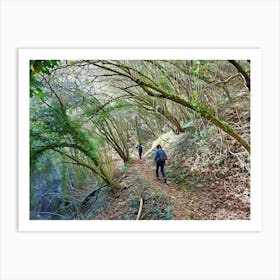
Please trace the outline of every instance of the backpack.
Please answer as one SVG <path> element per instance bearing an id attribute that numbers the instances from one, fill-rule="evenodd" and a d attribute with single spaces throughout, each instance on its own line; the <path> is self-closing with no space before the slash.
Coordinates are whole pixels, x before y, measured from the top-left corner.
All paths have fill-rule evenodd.
<path id="1" fill-rule="evenodd" d="M 159 151 L 158 149 L 158 156 L 160 161 L 164 161 L 167 160 L 167 156 L 164 150 L 160 149 Z"/>

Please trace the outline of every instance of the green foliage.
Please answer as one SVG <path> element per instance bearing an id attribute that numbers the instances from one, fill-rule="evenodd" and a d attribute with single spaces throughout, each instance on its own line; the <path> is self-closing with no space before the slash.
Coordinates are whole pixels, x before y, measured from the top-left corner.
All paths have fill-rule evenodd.
<path id="1" fill-rule="evenodd" d="M 190 74 L 194 76 L 195 78 L 200 79 L 204 79 L 205 77 L 205 75 L 209 69 L 211 62 L 210 60 L 195 60 L 191 65 L 189 70 Z"/>
<path id="2" fill-rule="evenodd" d="M 173 212 L 171 207 L 169 206 L 166 208 L 165 209 L 164 214 L 165 212 L 164 219 L 165 220 L 172 220 L 173 218 Z"/>
<path id="3" fill-rule="evenodd" d="M 225 64 L 204 60 L 188 61 L 184 60 L 156 61 L 147 60 L 135 61 L 80 61 L 30 60 L 30 149 L 31 169 L 43 176 L 44 172 L 53 172 L 54 165 L 61 167 L 61 187 L 65 198 L 70 196 L 70 189 L 75 177 L 77 181 L 82 181 L 83 176 L 99 182 L 104 181 L 111 186 L 115 186 L 113 175 L 115 170 L 111 154 L 113 153 L 114 161 L 118 156 L 126 163 L 130 161 L 130 152 L 137 142 L 158 138 L 154 144 L 163 143 L 177 133 L 187 131 L 186 135 L 193 135 L 183 147 L 181 151 L 196 152 L 198 157 L 205 155 L 205 164 L 209 161 L 211 149 L 208 139 L 220 128 L 231 136 L 233 129 L 225 121 L 215 118 L 216 113 L 223 117 L 232 117 L 232 112 L 223 111 L 225 93 L 221 82 L 225 76 L 224 69 L 228 69 Z M 198 185 L 202 180 L 200 171 L 186 170 L 183 162 L 175 161 L 167 172 L 169 179 L 181 186 L 182 190 L 187 190 Z M 152 217 L 169 220 L 172 216 L 172 207 L 162 195 L 156 193 L 150 197 L 153 204 L 150 213 Z M 144 182 L 137 182 L 140 194 L 145 193 L 146 189 Z M 221 166 L 227 160 L 222 157 L 216 160 L 215 164 Z M 36 184 L 31 185 L 31 194 L 35 198 Z M 127 172 L 128 163 L 119 168 L 121 172 Z M 49 168 L 47 159 L 51 159 L 52 168 Z M 208 121 L 202 123 L 201 116 Z M 215 125 L 209 127 L 209 122 Z M 244 67 L 248 65 L 245 60 Z M 232 78 L 231 83 L 236 82 Z"/>
<path id="4" fill-rule="evenodd" d="M 60 104 L 55 99 L 50 103 L 52 107 L 47 107 L 44 103 L 38 106 L 35 102 L 33 109 L 31 106 L 31 119 L 37 120 L 31 122 L 30 129 L 30 153 L 31 163 L 32 165 L 41 154 L 48 150 L 53 150 L 69 157 L 80 165 L 89 168 L 91 171 L 110 185 L 114 186 L 112 175 L 112 171 L 106 159 L 104 164 L 97 152 L 97 147 L 103 144 L 105 140 L 98 137 L 92 138 L 89 131 L 81 127 L 80 123 L 73 120 L 73 118 L 66 113 L 67 106 L 64 106 L 65 110 L 61 110 Z M 105 152 L 101 155 L 105 156 Z"/>
<path id="5" fill-rule="evenodd" d="M 54 67 L 58 65 L 59 61 L 60 60 L 30 60 L 30 69 L 32 73 L 34 75 L 41 72 L 45 74 L 50 75 L 50 70 Z"/>
<path id="6" fill-rule="evenodd" d="M 196 108 L 199 106 L 201 106 L 201 103 L 199 103 L 199 98 L 198 100 L 199 94 L 198 96 L 198 91 L 194 90 L 192 95 L 192 99 L 190 101 L 191 105 Z"/>
<path id="7" fill-rule="evenodd" d="M 194 219 L 194 215 L 193 211 L 188 211 L 188 216 L 190 220 L 193 220 Z"/>
<path id="8" fill-rule="evenodd" d="M 97 129 L 99 134 L 106 139 L 107 143 L 115 150 L 120 157 L 125 163 L 128 162 L 129 158 L 129 148 L 128 143 L 129 139 L 129 135 L 127 127 L 129 127 L 129 123 L 127 121 L 125 117 L 119 117 L 112 115 L 111 114 L 109 118 L 100 118 L 100 116 L 92 122 Z"/>
<path id="9" fill-rule="evenodd" d="M 216 158 L 215 165 L 220 166 L 224 164 L 226 164 L 224 163 L 228 160 L 227 159 L 226 157 L 221 157 L 217 159 Z"/>
<path id="10" fill-rule="evenodd" d="M 40 77 L 41 73 L 42 74 L 50 75 L 50 70 L 59 64 L 59 60 L 30 60 L 30 97 L 34 96 L 34 95 L 40 98 L 45 98 L 45 93 L 44 95 L 43 90 L 44 86 Z"/>
<path id="11" fill-rule="evenodd" d="M 194 90 L 192 95 L 192 99 L 189 102 L 191 106 L 195 109 L 197 115 L 200 116 L 202 115 L 211 118 L 211 116 L 214 116 L 214 108 L 212 108 L 210 104 L 207 104 L 207 106 L 204 105 L 202 101 L 200 101 L 199 95 L 198 91 Z"/>
<path id="12" fill-rule="evenodd" d="M 161 220 L 172 220 L 174 217 L 172 208 L 167 201 L 167 199 L 166 195 L 162 194 L 154 194 L 154 196 L 150 197 L 149 205 L 148 206 L 149 208 L 147 209 L 146 216 L 149 216 L 150 219 Z M 168 203 L 166 207 L 165 208 L 166 203 Z M 139 205 L 139 201 L 138 199 L 138 203 Z M 145 207 L 147 208 L 147 204 Z"/>
<path id="13" fill-rule="evenodd" d="M 171 169 L 166 171 L 166 174 L 169 180 L 181 186 L 181 189 L 185 191 L 194 188 L 198 185 L 204 180 L 201 176 L 201 172 L 199 170 L 195 170 L 189 171 L 187 170 L 183 167 L 177 164 L 174 165 L 177 167 L 171 167 Z"/>
<path id="14" fill-rule="evenodd" d="M 129 165 L 128 163 L 122 163 L 124 164 L 119 167 L 119 171 L 123 174 L 125 174 L 127 172 Z"/>
<path id="15" fill-rule="evenodd" d="M 180 165 L 179 163 L 175 163 L 173 166 L 173 168 L 176 170 L 168 170 L 167 169 L 166 174 L 169 179 L 177 184 L 181 184 L 185 183 L 188 178 L 189 174 L 187 170 L 185 169 L 181 169 Z M 180 166 L 180 170 L 179 168 Z"/>
<path id="16" fill-rule="evenodd" d="M 62 174 L 61 185 L 63 196 L 63 198 L 67 198 L 69 194 L 68 184 L 67 167 L 65 164 L 62 164 Z"/>
<path id="17" fill-rule="evenodd" d="M 175 161 L 172 166 L 175 170 L 176 169 L 180 166 L 180 162 Z"/>

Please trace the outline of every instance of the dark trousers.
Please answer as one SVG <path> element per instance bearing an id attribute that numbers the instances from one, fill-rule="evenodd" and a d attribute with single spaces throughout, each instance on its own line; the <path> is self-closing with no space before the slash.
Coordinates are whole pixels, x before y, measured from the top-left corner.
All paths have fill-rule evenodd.
<path id="1" fill-rule="evenodd" d="M 142 154 L 142 152 L 139 152 L 139 157 L 141 160 Z"/>
<path id="2" fill-rule="evenodd" d="M 164 178 L 166 177 L 166 175 L 164 171 L 164 169 L 165 161 L 157 161 L 156 164 L 156 177 L 159 177 L 159 167 L 161 172 L 161 173 Z"/>

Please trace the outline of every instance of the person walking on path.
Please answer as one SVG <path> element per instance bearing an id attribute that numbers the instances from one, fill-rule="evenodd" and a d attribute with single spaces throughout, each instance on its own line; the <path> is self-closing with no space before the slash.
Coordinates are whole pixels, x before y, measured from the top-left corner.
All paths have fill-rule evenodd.
<path id="1" fill-rule="evenodd" d="M 161 145 L 157 145 L 157 149 L 154 153 L 154 159 L 156 163 L 156 178 L 158 181 L 159 177 L 159 168 L 160 170 L 162 175 L 165 183 L 167 182 L 167 178 L 164 169 L 166 159 L 167 161 L 167 156 L 166 152 L 162 149 Z"/>
<path id="2" fill-rule="evenodd" d="M 143 150 L 142 144 L 139 144 L 137 147 L 140 160 L 142 158 L 142 154 Z"/>

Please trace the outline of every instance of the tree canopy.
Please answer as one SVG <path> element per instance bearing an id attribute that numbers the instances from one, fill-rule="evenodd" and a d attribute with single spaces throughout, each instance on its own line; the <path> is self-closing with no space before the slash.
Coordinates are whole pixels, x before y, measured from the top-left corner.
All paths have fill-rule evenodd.
<path id="1" fill-rule="evenodd" d="M 229 147 L 234 145 L 238 151 L 249 157 L 250 151 L 250 61 L 223 60 L 47 60 L 31 60 L 30 65 L 30 148 L 31 170 L 31 212 L 42 211 L 42 199 L 47 188 L 43 191 L 38 185 L 54 185 L 57 180 L 59 187 L 54 187 L 57 198 L 56 209 L 66 206 L 75 200 L 69 196 L 73 189 L 95 190 L 106 185 L 116 192 L 119 182 L 117 167 L 122 162 L 126 167 L 133 157 L 135 145 L 142 142 L 152 143 L 157 138 L 170 131 L 175 135 L 205 133 L 205 128 L 212 128 L 216 139 L 220 139 L 217 150 L 234 153 Z M 50 168 L 49 179 L 43 179 L 46 166 Z M 72 207 L 71 218 L 76 212 Z"/>

